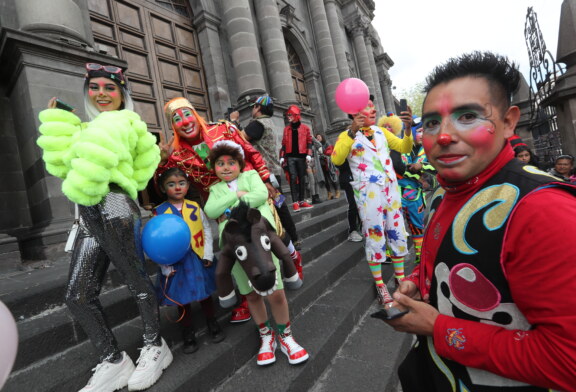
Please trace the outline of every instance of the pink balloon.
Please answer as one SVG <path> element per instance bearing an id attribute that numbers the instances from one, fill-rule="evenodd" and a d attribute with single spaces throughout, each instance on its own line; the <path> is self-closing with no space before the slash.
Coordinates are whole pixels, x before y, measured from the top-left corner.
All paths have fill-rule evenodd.
<path id="1" fill-rule="evenodd" d="M 0 388 L 1 390 L 10 373 L 16 357 L 18 342 L 18 334 L 16 324 L 11 313 L 7 307 L 0 300 L 0 345 L 1 349 L 0 362 Z"/>
<path id="2" fill-rule="evenodd" d="M 357 78 L 347 78 L 340 83 L 336 90 L 335 97 L 336 102 L 341 110 L 349 114 L 355 114 L 359 112 L 367 106 L 369 99 L 369 90 L 367 85 L 361 80 Z"/>

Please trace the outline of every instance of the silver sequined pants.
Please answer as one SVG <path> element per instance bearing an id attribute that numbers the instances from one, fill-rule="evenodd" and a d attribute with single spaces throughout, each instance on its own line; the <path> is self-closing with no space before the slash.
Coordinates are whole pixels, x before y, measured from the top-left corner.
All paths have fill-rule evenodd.
<path id="1" fill-rule="evenodd" d="M 159 342 L 159 317 L 158 304 L 152 284 L 144 268 L 144 261 L 140 238 L 141 220 L 140 212 L 135 202 L 126 194 L 119 192 L 109 192 L 99 204 L 88 207 L 79 205 L 81 233 L 76 240 L 71 262 L 68 285 L 66 293 L 66 303 L 72 313 L 84 330 L 96 348 L 101 360 L 117 358 L 119 354 L 116 340 L 110 329 L 103 312 L 99 297 L 107 269 L 111 261 L 123 277 L 138 306 L 144 326 L 144 345 Z"/>

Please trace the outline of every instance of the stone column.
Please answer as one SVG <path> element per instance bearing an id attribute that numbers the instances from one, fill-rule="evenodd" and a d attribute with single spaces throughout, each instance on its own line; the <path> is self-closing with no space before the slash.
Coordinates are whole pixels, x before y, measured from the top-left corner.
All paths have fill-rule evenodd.
<path id="1" fill-rule="evenodd" d="M 344 114 L 337 106 L 335 100 L 335 92 L 340 80 L 333 46 L 323 1 L 321 0 L 309 0 L 310 15 L 313 22 L 313 26 L 316 40 L 315 44 L 318 49 L 318 57 L 323 85 L 324 87 L 325 97 L 328 107 L 331 123 L 341 121 L 346 118 Z"/>
<path id="2" fill-rule="evenodd" d="M 275 0 L 261 0 L 255 9 L 266 67 L 271 90 L 271 95 L 281 103 L 288 104 L 296 103 L 294 88 L 290 71 L 290 66 L 279 14 L 278 7 Z"/>
<path id="3" fill-rule="evenodd" d="M 394 111 L 394 105 L 391 90 L 391 80 L 388 74 L 386 73 L 383 79 L 381 79 L 381 87 L 383 95 L 384 103 L 386 112 L 393 111 Z"/>
<path id="4" fill-rule="evenodd" d="M 531 113 L 530 94 L 529 90 L 530 88 L 523 74 L 521 76 L 520 84 L 517 91 L 513 93 L 512 101 L 512 105 L 519 106 L 521 113 L 520 119 L 518 122 L 515 129 L 515 134 L 520 136 L 525 143 L 533 150 L 534 148 L 533 138 L 529 128 L 531 123 L 530 119 Z"/>
<path id="5" fill-rule="evenodd" d="M 377 70 L 380 76 L 380 83 L 386 112 L 394 111 L 394 101 L 392 93 L 392 82 L 388 70 L 394 63 L 386 53 L 382 53 L 375 58 Z"/>
<path id="6" fill-rule="evenodd" d="M 576 156 L 576 44 L 574 37 L 576 34 L 576 0 L 564 0 L 561 7 L 560 26 L 558 41 L 557 58 L 557 62 L 566 63 L 566 72 L 557 79 L 556 84 L 549 99 L 550 104 L 556 105 L 557 111 L 557 118 L 563 152 Z"/>
<path id="7" fill-rule="evenodd" d="M 369 89 L 371 94 L 376 94 L 372 74 L 372 70 L 370 64 L 365 42 L 364 38 L 366 29 L 365 30 L 365 26 L 360 23 L 356 23 L 356 25 L 352 28 L 353 42 L 355 52 L 359 68 L 360 77 L 367 85 Z"/>
<path id="8" fill-rule="evenodd" d="M 365 39 L 366 43 L 366 49 L 369 63 L 373 80 L 375 101 L 375 105 L 378 113 L 382 113 L 386 111 L 383 99 L 377 70 L 374 55 L 372 44 L 372 39 L 370 35 L 367 35 Z"/>
<path id="9" fill-rule="evenodd" d="M 342 80 L 350 77 L 350 72 L 346 57 L 344 33 L 346 33 L 341 29 L 337 10 L 338 7 L 335 0 L 324 0 L 328 22 L 337 63 L 340 79 Z"/>
<path id="10" fill-rule="evenodd" d="M 197 14 L 193 21 L 197 29 L 198 36 L 202 50 L 202 58 L 207 85 L 211 88 L 207 90 L 213 118 L 224 118 L 227 108 L 231 106 L 231 100 L 229 94 L 229 87 L 227 83 L 226 68 L 223 60 L 222 51 L 219 34 L 219 27 L 221 23 L 221 19 L 213 13 L 203 10 Z"/>
<path id="11" fill-rule="evenodd" d="M 238 101 L 247 96 L 254 95 L 258 95 L 264 92 L 266 88 L 256 39 L 253 20 L 251 14 L 248 0 L 222 0 L 223 18 L 231 50 L 231 56 L 237 82 L 238 94 Z"/>
<path id="12" fill-rule="evenodd" d="M 24 1 L 14 1 L 20 30 L 31 32 L 49 38 L 66 41 L 72 41 L 91 46 L 93 42 L 92 37 L 88 6 L 86 1 L 62 0 L 51 0 L 48 6 L 45 0 L 28 0 Z"/>

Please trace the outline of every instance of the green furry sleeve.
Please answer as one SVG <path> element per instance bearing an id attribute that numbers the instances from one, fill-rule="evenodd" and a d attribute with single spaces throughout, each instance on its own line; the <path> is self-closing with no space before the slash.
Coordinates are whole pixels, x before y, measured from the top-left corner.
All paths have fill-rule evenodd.
<path id="1" fill-rule="evenodd" d="M 74 141 L 81 128 L 81 121 L 74 113 L 59 109 L 46 109 L 39 113 L 39 118 L 41 122 L 39 129 L 41 135 L 36 142 L 43 149 L 43 159 L 46 164 L 46 168 L 49 173 L 60 178 L 65 178 L 70 168 L 67 153 L 71 145 Z"/>

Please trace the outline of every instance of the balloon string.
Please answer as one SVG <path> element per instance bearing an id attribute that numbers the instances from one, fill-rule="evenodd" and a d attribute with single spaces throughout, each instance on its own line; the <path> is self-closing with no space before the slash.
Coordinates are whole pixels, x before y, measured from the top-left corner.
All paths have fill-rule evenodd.
<path id="1" fill-rule="evenodd" d="M 183 305 L 171 298 L 167 295 L 165 290 L 168 284 L 168 282 L 169 276 L 165 276 L 165 283 L 163 286 L 163 294 L 165 298 L 177 305 L 178 305 L 178 308 L 182 308 L 182 313 L 180 317 L 175 321 L 172 320 L 168 315 L 169 314 L 165 314 L 166 318 L 171 322 L 176 323 L 180 322 L 184 317 L 186 313 L 186 309 L 185 309 L 184 305 Z M 175 272 L 174 270 L 174 272 L 169 275 L 172 276 Z"/>

